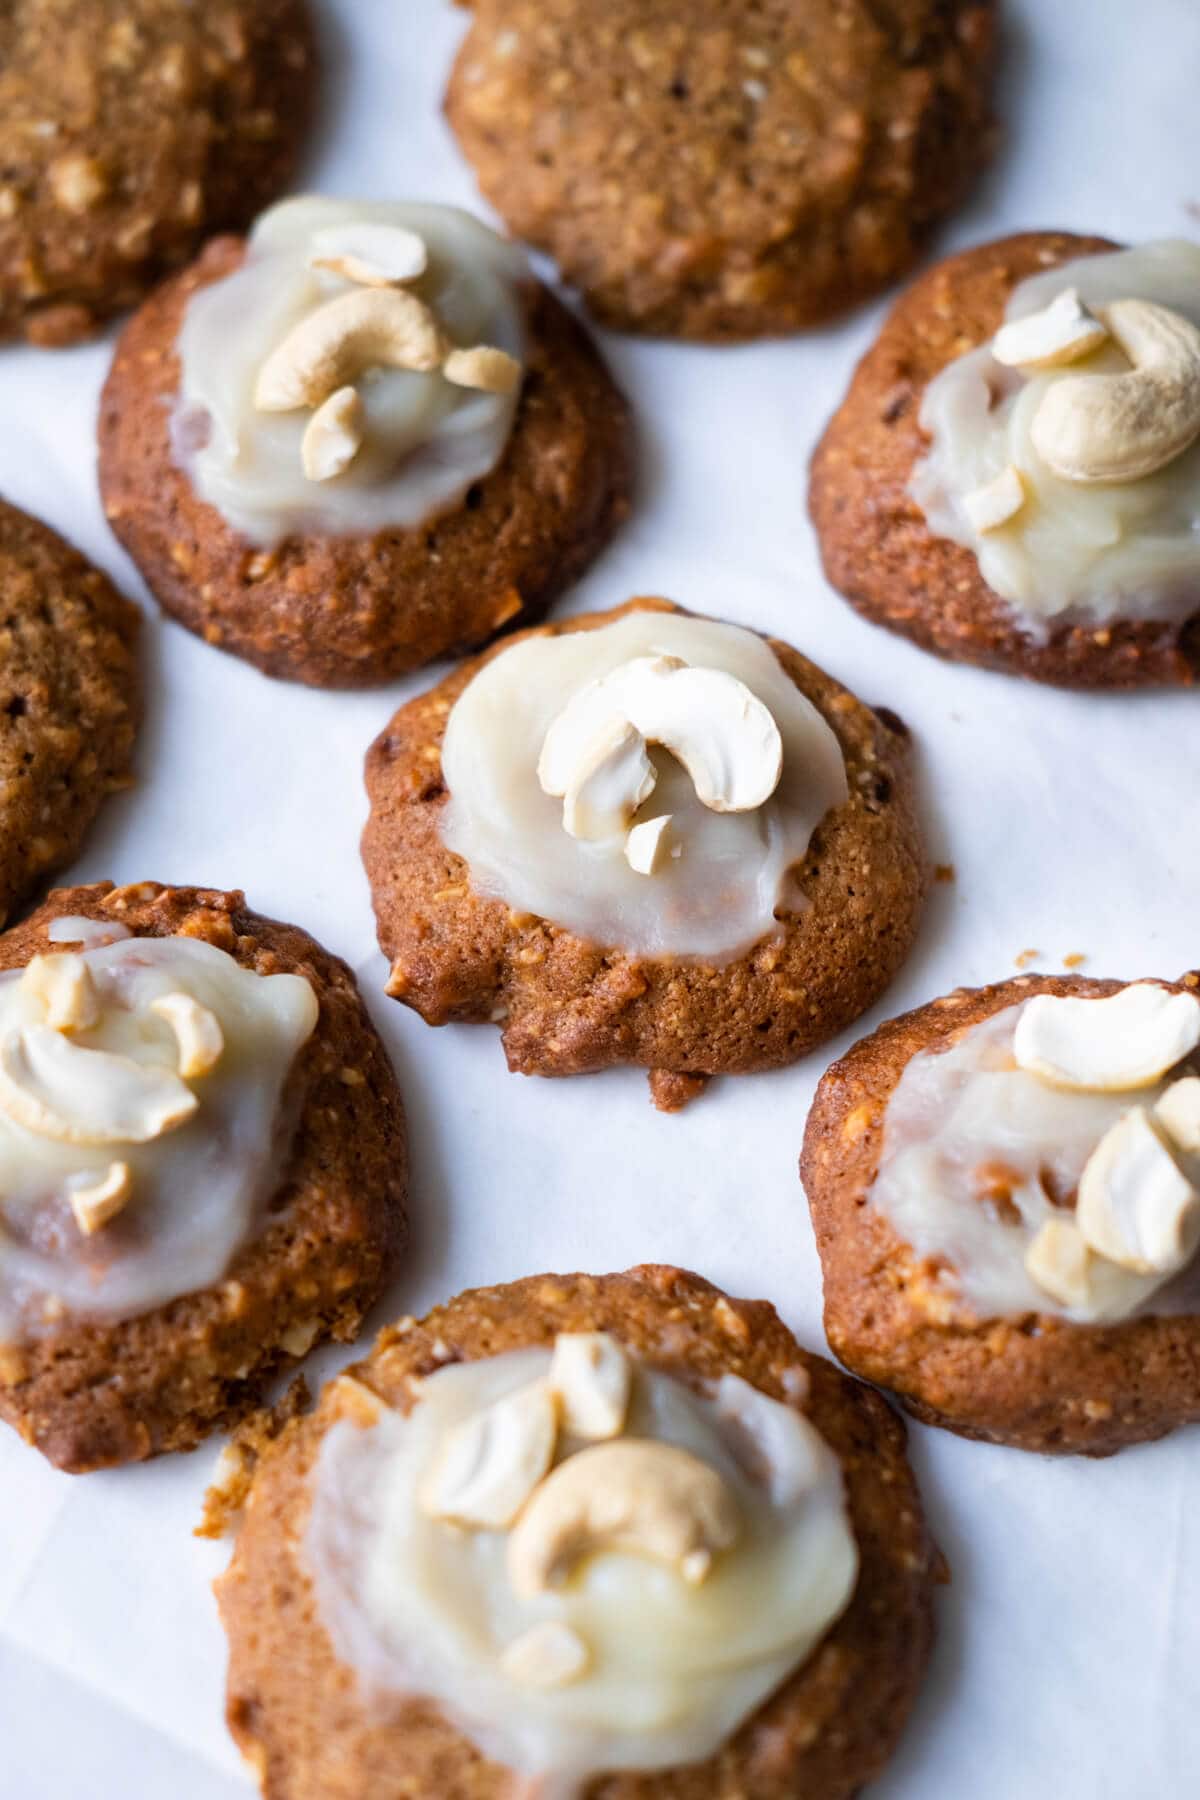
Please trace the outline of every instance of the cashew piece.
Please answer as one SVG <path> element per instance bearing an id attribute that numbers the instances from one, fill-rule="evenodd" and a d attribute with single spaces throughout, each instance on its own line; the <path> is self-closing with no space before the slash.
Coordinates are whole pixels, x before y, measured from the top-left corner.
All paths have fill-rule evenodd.
<path id="1" fill-rule="evenodd" d="M 1200 1077 L 1188 1076 L 1171 1084 L 1162 1095 L 1154 1110 L 1156 1118 L 1176 1147 L 1187 1154 L 1200 1154 Z"/>
<path id="2" fill-rule="evenodd" d="M 416 279 L 425 272 L 428 262 L 427 248 L 420 236 L 407 228 L 373 221 L 358 221 L 325 227 L 313 234 L 309 267 L 330 271 L 357 284 L 372 288 L 399 285 Z"/>
<path id="3" fill-rule="evenodd" d="M 480 1412 L 468 1417 L 448 1432 L 419 1491 L 419 1502 L 426 1515 L 471 1527 L 501 1529 L 509 1526 L 548 1468 L 554 1454 L 558 1420 L 556 1401 L 547 1382 L 537 1381 L 507 1395 Z"/>
<path id="4" fill-rule="evenodd" d="M 521 362 L 499 348 L 481 345 L 472 347 L 452 349 L 447 356 L 443 368 L 444 379 L 458 386 L 504 395 L 514 393 L 520 384 L 523 372 Z"/>
<path id="5" fill-rule="evenodd" d="M 1094 353 L 1110 337 L 1106 327 L 1081 302 L 1077 289 L 1069 288 L 1058 295 L 1050 305 L 1037 312 L 1006 324 L 996 333 L 991 346 L 991 354 L 1001 365 L 1039 371 L 1068 365 Z"/>
<path id="6" fill-rule="evenodd" d="M 187 994 L 180 992 L 160 996 L 151 1003 L 150 1010 L 168 1024 L 176 1039 L 178 1051 L 178 1074 L 187 1079 L 206 1074 L 216 1065 L 224 1052 L 224 1037 L 219 1021 L 212 1011 Z"/>
<path id="7" fill-rule="evenodd" d="M 1132 983 L 1110 996 L 1098 999 L 1040 994 L 1023 1006 L 1014 1034 L 1013 1051 L 1017 1066 L 1057 1086 L 1077 1090 L 1117 1092 L 1146 1088 L 1200 1045 L 1200 1002 L 1189 993 L 1173 993 L 1153 983 Z"/>
<path id="8" fill-rule="evenodd" d="M 1060 477 L 1079 484 L 1115 483 L 1139 480 L 1170 464 L 1200 436 L 1200 332 L 1189 320 L 1163 306 L 1127 299 L 1100 310 L 1111 335 L 1133 365 L 1130 371 L 1117 374 L 1079 374 L 1054 382 L 1043 397 L 1031 426 L 1032 442 L 1045 463 Z"/>
<path id="9" fill-rule="evenodd" d="M 715 1555 L 734 1544 L 741 1528 L 736 1503 L 724 1480 L 714 1469 L 686 1450 L 660 1442 L 625 1438 L 593 1446 L 559 1464 L 534 1492 L 509 1536 L 507 1562 L 510 1581 L 517 1595 L 528 1599 L 564 1582 L 582 1558 L 601 1552 L 636 1553 L 673 1565 L 684 1580 L 694 1584 L 705 1580 Z"/>
<path id="10" fill-rule="evenodd" d="M 1026 1270 L 1036 1285 L 1060 1304 L 1069 1307 L 1083 1307 L 1091 1298 L 1090 1275 L 1092 1253 L 1073 1218 L 1066 1216 L 1046 1219 L 1032 1240 L 1024 1257 Z"/>
<path id="11" fill-rule="evenodd" d="M 989 482 L 967 494 L 962 501 L 962 508 L 972 528 L 981 535 L 1000 528 L 1020 512 L 1026 503 L 1026 491 L 1020 471 L 1009 463 L 1002 472 Z"/>
<path id="12" fill-rule="evenodd" d="M 89 1145 L 126 1142 L 148 1142 L 183 1123 L 197 1109 L 197 1098 L 175 1073 L 111 1053 L 81 1047 L 47 1026 L 29 1026 L 0 1040 L 0 1111 L 28 1130 L 56 1141 Z"/>
<path id="13" fill-rule="evenodd" d="M 587 1644 L 566 1623 L 548 1620 L 535 1625 L 507 1646 L 500 1658 L 501 1671 L 510 1679 L 523 1686 L 544 1689 L 556 1689 L 570 1684 L 581 1677 L 589 1665 L 590 1654 Z"/>
<path id="14" fill-rule="evenodd" d="M 624 830 L 639 806 L 649 796 L 657 782 L 657 772 L 647 754 L 644 737 L 627 721 L 613 717 L 588 744 L 581 748 L 572 780 L 564 795 L 563 828 L 576 839 L 600 841 Z"/>
<path id="15" fill-rule="evenodd" d="M 743 1452 L 739 1460 L 751 1465 L 751 1471 L 766 1487 L 774 1506 L 781 1508 L 791 1507 L 819 1484 L 823 1472 L 824 1442 L 810 1421 L 793 1407 L 771 1398 L 740 1377 L 727 1373 L 719 1379 L 716 1396 L 718 1415 Z"/>
<path id="16" fill-rule="evenodd" d="M 601 1441 L 618 1436 L 624 1428 L 632 1384 L 632 1366 L 622 1346 L 607 1332 L 567 1333 L 557 1335 L 548 1378 L 550 1386 L 558 1399 L 562 1429 L 571 1436 Z"/>
<path id="17" fill-rule="evenodd" d="M 437 371 L 451 348 L 432 309 L 413 293 L 397 288 L 359 289 L 336 297 L 298 322 L 262 366 L 255 386 L 254 403 L 260 411 L 283 412 L 318 406 L 339 388 L 353 384 L 359 375 L 371 367 L 389 367 L 425 372 Z"/>
<path id="18" fill-rule="evenodd" d="M 132 1173 L 126 1162 L 113 1162 L 103 1177 L 97 1182 L 68 1189 L 68 1198 L 81 1234 L 89 1236 L 100 1229 L 123 1210 L 132 1192 Z"/>
<path id="19" fill-rule="evenodd" d="M 89 968 L 83 957 L 77 953 L 66 952 L 55 954 L 34 956 L 24 970 L 19 986 L 41 999 L 46 1009 L 46 1022 L 52 1029 L 64 1032 L 89 1029 L 99 1022 L 101 1011 L 99 1000 Z"/>
<path id="20" fill-rule="evenodd" d="M 635 825 L 629 830 L 625 845 L 625 857 L 634 873 L 652 875 L 663 867 L 672 853 L 680 853 L 671 830 L 673 814 L 663 814 Z"/>
<path id="21" fill-rule="evenodd" d="M 313 482 L 329 481 L 342 474 L 358 454 L 365 437 L 365 409 L 361 396 L 353 386 L 344 386 L 333 392 L 313 413 L 306 427 L 301 444 L 301 458 L 305 476 Z"/>
<path id="22" fill-rule="evenodd" d="M 1165 1134 L 1145 1107 L 1135 1106 L 1108 1131 L 1086 1165 L 1079 1186 L 1075 1219 L 1086 1244 L 1110 1261 L 1140 1274 L 1172 1274 L 1186 1265 L 1200 1241 L 1200 1195 L 1183 1173 L 1166 1141 Z"/>

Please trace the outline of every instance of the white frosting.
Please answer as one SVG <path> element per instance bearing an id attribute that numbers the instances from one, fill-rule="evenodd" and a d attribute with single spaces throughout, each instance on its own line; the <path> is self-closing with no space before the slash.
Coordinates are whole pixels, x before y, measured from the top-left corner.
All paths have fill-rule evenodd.
<path id="1" fill-rule="evenodd" d="M 317 1464 L 306 1549 L 321 1615 L 340 1659 L 354 1669 L 368 1695 L 378 1703 L 390 1695 L 427 1695 L 488 1756 L 539 1783 L 540 1800 L 571 1800 L 599 1771 L 665 1768 L 708 1758 L 812 1651 L 849 1602 L 857 1576 L 857 1547 L 847 1520 L 838 1461 L 806 1420 L 763 1396 L 753 1396 L 807 1435 L 812 1474 L 804 1492 L 778 1490 L 727 1415 L 746 1385 L 729 1376 L 708 1399 L 643 1366 L 636 1373 L 628 1433 L 685 1447 L 719 1471 L 733 1492 L 742 1518 L 741 1535 L 699 1586 L 688 1585 L 674 1569 L 631 1554 L 599 1552 L 582 1563 L 567 1583 L 531 1600 L 519 1600 L 506 1577 L 507 1532 L 463 1531 L 427 1518 L 415 1501 L 421 1479 L 446 1428 L 549 1371 L 550 1352 L 532 1349 L 445 1368 L 421 1384 L 419 1400 L 408 1418 L 387 1411 L 368 1429 L 343 1419 L 328 1432 Z M 584 1676 L 557 1690 L 518 1686 L 499 1666 L 503 1650 L 531 1627 L 546 1620 L 564 1623 L 588 1645 L 590 1659 Z M 770 1457 L 769 1431 L 759 1442 Z"/>
<path id="2" fill-rule="evenodd" d="M 1162 1275 L 1139 1275 L 1100 1258 L 1092 1264 L 1089 1303 L 1071 1308 L 1052 1299 L 1029 1275 L 1024 1259 L 1040 1227 L 1050 1219 L 1070 1217 L 1049 1195 L 1072 1203 L 1085 1166 L 1107 1131 L 1135 1104 L 1153 1106 L 1173 1076 L 1134 1092 L 1083 1092 L 1058 1088 L 1016 1066 L 1012 1042 L 1025 1003 L 1005 1009 L 965 1031 L 947 1050 L 919 1053 L 906 1066 L 886 1108 L 883 1149 L 870 1200 L 919 1256 L 943 1262 L 938 1284 L 980 1318 L 1037 1312 L 1086 1322 L 1125 1319 L 1158 1292 L 1157 1311 L 1189 1309 L 1196 1305 L 1195 1282 L 1189 1270 L 1164 1293 Z M 990 1178 L 1011 1171 L 1011 1202 L 1018 1219 L 984 1197 Z"/>
<path id="3" fill-rule="evenodd" d="M 310 983 L 290 973 L 261 977 L 212 945 L 188 938 L 132 938 L 119 925 L 103 928 L 113 940 L 82 952 L 102 1009 L 97 1025 L 70 1035 L 79 1049 L 114 1053 L 144 1066 L 176 1071 L 179 1049 L 167 1020 L 149 1010 L 153 1000 L 170 993 L 190 995 L 216 1015 L 225 1044 L 216 1066 L 189 1084 L 199 1103 L 187 1121 L 149 1142 L 69 1143 L 29 1130 L 0 1109 L 0 1338 L 35 1335 L 64 1316 L 110 1320 L 127 1319 L 220 1279 L 258 1222 L 261 1207 L 277 1184 L 280 1153 L 291 1125 L 280 1108 L 284 1085 L 296 1054 L 315 1026 L 318 1005 Z M 70 1190 L 101 1180 L 114 1159 L 129 1164 L 131 1198 L 117 1217 L 89 1237 L 81 1234 L 70 1205 Z M 0 974 L 0 1044 L 46 1018 L 44 1005 L 17 970 Z M 85 920 L 62 920 L 53 939 L 83 942 Z"/>
<path id="4" fill-rule="evenodd" d="M 1113 344 L 1085 362 L 1026 376 L 997 362 L 987 343 L 952 362 L 929 384 L 921 409 L 921 424 L 933 439 L 929 454 L 915 469 L 910 489 L 933 532 L 973 550 L 988 586 L 1008 601 L 1030 635 L 1044 638 L 1050 625 L 1065 621 L 1102 625 L 1120 619 L 1182 622 L 1200 610 L 1200 442 L 1152 476 L 1118 485 L 1082 486 L 1052 474 L 1032 446 L 1031 423 L 1050 384 L 1080 373 L 1122 372 L 1130 366 Z M 1166 306 L 1200 326 L 1200 245 L 1169 239 L 1127 251 L 1083 258 L 1020 283 L 1010 298 L 1005 319 L 1016 320 L 1039 311 L 1070 287 L 1093 309 L 1122 299 L 1140 299 Z M 1007 525 L 982 534 L 973 529 L 963 508 L 964 498 L 997 477 L 1009 464 L 1021 471 L 1028 499 Z"/>
<path id="5" fill-rule="evenodd" d="M 693 956 L 715 961 L 730 960 L 774 929 L 776 906 L 803 904 L 783 890 L 788 871 L 805 856 L 815 826 L 848 795 L 844 762 L 835 735 L 813 705 L 798 691 L 762 638 L 742 628 L 679 614 L 639 610 L 598 629 L 527 639 L 496 655 L 463 691 L 448 719 L 441 761 L 450 797 L 442 818 L 442 840 L 468 863 L 474 889 L 598 942 L 644 956 Z M 625 832 L 600 842 L 574 839 L 563 830 L 563 802 L 542 791 L 537 764 L 549 726 L 575 691 L 631 658 L 666 654 L 695 666 L 720 669 L 740 679 L 774 716 L 783 740 L 783 774 L 770 800 L 750 813 L 716 813 L 701 804 L 684 769 L 661 748 L 651 751 L 659 779 L 636 822 L 671 813 L 672 850 L 651 877 L 634 871 L 625 857 Z"/>
<path id="6" fill-rule="evenodd" d="M 367 222 L 402 226 L 421 235 L 429 252 L 428 270 L 406 286 L 432 306 L 456 345 L 489 344 L 521 359 L 525 343 L 517 285 L 529 275 L 521 254 L 465 212 L 450 207 L 303 197 L 282 202 L 262 215 L 249 238 L 245 262 L 233 274 L 198 291 L 189 303 L 178 341 L 181 383 L 171 426 L 175 455 L 197 494 L 250 542 L 268 547 L 290 533 L 359 534 L 420 525 L 457 504 L 468 487 L 495 468 L 508 441 L 519 398 L 454 386 L 442 374 L 377 368 L 359 382 L 365 406 L 365 443 L 348 468 L 337 478 L 317 484 L 302 473 L 301 442 L 310 412 L 260 413 L 252 400 L 259 369 L 297 323 L 354 283 L 307 264 L 315 233 L 341 224 Z"/>

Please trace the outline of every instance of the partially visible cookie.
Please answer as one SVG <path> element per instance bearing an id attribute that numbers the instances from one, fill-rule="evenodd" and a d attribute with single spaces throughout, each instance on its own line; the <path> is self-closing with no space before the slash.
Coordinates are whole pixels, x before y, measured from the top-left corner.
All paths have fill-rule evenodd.
<path id="1" fill-rule="evenodd" d="M 114 313 L 137 303 L 162 273 L 186 260 L 210 233 L 240 226 L 289 182 L 312 110 L 315 51 L 307 0 L 212 0 L 196 8 L 168 0 L 13 0 L 0 11 L 0 339 L 24 333 L 31 342 L 52 348 L 86 337 Z"/>
<path id="2" fill-rule="evenodd" d="M 0 938 L 0 1008 L 5 1020 L 0 1093 L 0 1415 L 56 1465 L 75 1473 L 189 1448 L 259 1403 L 266 1383 L 325 1339 L 353 1340 L 404 1242 L 407 1169 L 405 1122 L 394 1074 L 347 968 L 299 929 L 253 914 L 240 894 L 146 883 L 118 889 L 109 884 L 55 891 L 36 914 Z"/>
<path id="3" fill-rule="evenodd" d="M 944 1568 L 928 1537 L 899 1422 L 878 1397 L 800 1348 L 768 1304 L 735 1300 L 678 1268 L 644 1267 L 613 1276 L 549 1275 L 463 1294 L 426 1317 L 383 1330 L 370 1356 L 329 1385 L 315 1414 L 292 1422 L 262 1451 L 219 1600 L 231 1647 L 226 1714 L 266 1800 L 397 1800 L 408 1794 L 445 1800 L 503 1800 L 523 1777 L 596 1800 L 708 1800 L 737 1793 L 763 1800 L 850 1800 L 892 1754 L 922 1678 L 933 1635 L 932 1591 Z M 488 1446 L 473 1470 L 438 1463 L 438 1426 L 457 1417 L 467 1432 L 489 1423 Z M 562 1560 L 532 1600 L 520 1596 L 539 1565 L 547 1512 Z M 431 1457 L 416 1516 L 409 1493 L 415 1458 Z M 645 1486 L 623 1512 L 631 1458 Z M 532 1486 L 534 1494 L 513 1530 L 503 1520 Z M 456 1707 L 443 1703 L 466 1672 L 473 1678 Z M 592 1518 L 579 1490 L 596 1470 Z M 420 1558 L 420 1580 L 406 1579 L 411 1556 Z M 415 1622 L 433 1613 L 437 1634 Z M 562 1406 L 563 1432 L 547 1409 Z"/>
<path id="4" fill-rule="evenodd" d="M 139 702 L 135 645 L 140 615 L 137 608 L 118 594 L 106 576 L 44 524 L 0 501 L 0 926 L 15 906 L 75 854 L 105 796 L 127 784 Z"/>
<path id="5" fill-rule="evenodd" d="M 990 108 L 996 9 L 992 0 L 775 0 L 669 0 L 649 8 L 640 0 L 474 0 L 472 21 L 448 85 L 446 112 L 485 194 L 517 234 L 549 252 L 601 321 L 620 328 L 714 340 L 756 337 L 819 323 L 883 287 L 910 266 L 935 223 L 957 203 L 988 156 L 992 139 Z"/>

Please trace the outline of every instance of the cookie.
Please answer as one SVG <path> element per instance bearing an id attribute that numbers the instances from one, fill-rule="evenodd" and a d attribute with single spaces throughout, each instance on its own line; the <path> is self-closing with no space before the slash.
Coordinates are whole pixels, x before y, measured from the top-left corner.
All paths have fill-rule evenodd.
<path id="1" fill-rule="evenodd" d="M 308 199 L 289 201 L 263 216 L 248 244 L 222 238 L 146 303 L 122 334 L 100 409 L 100 483 L 109 520 L 165 610 L 209 643 L 243 657 L 268 674 L 329 687 L 378 684 L 541 612 L 601 549 L 627 510 L 631 461 L 628 411 L 589 338 L 510 246 L 454 208 Z"/>
<path id="2" fill-rule="evenodd" d="M 1199 248 L 1177 241 L 1124 252 L 1102 238 L 1039 231 L 976 247 L 929 270 L 901 299 L 861 364 L 812 461 L 810 507 L 829 579 L 864 616 L 943 656 L 1077 688 L 1120 688 L 1195 681 L 1200 665 L 1200 449 L 1166 445 L 1167 461 L 1133 477 L 1111 465 L 1102 481 L 1080 464 L 1068 478 L 1049 464 L 1065 407 L 1078 404 L 1080 376 L 1130 374 L 1130 358 L 1143 354 L 1118 319 L 1132 301 L 1168 309 L 1200 358 Z M 1167 408 L 1156 403 L 1142 413 L 1158 432 Z M 1015 359 L 1047 355 L 1058 360 L 1045 368 Z"/>
<path id="3" fill-rule="evenodd" d="M 114 313 L 136 304 L 163 274 L 190 258 L 208 235 L 241 227 L 290 181 L 312 111 L 315 53 L 307 0 L 224 0 L 193 9 L 169 0 L 13 0 L 0 19 L 0 339 L 24 335 L 33 343 L 54 348 L 87 337 Z"/>
<path id="4" fill-rule="evenodd" d="M 788 332 L 823 322 L 890 283 L 913 263 L 931 229 L 968 189 L 991 149 L 990 91 L 995 49 L 994 0 L 891 0 L 884 10 L 864 0 L 667 0 L 649 9 L 639 0 L 473 0 L 473 18 L 450 80 L 445 111 L 485 195 L 518 235 L 550 253 L 600 321 L 618 328 L 718 341 Z"/>
<path id="5" fill-rule="evenodd" d="M 240 894 L 146 883 L 120 888 L 105 884 L 55 891 L 35 914 L 0 939 L 0 1008 L 5 1028 L 0 1077 L 0 1415 L 57 1466 L 76 1473 L 189 1448 L 259 1403 L 265 1384 L 322 1340 L 352 1341 L 403 1243 L 407 1142 L 402 1106 L 390 1065 L 347 968 L 297 928 L 253 914 Z"/>
<path id="6" fill-rule="evenodd" d="M 873 712 L 787 644 L 689 615 L 664 600 L 638 599 L 613 612 L 572 619 L 511 638 L 400 708 L 370 750 L 365 771 L 371 809 L 362 844 L 382 948 L 392 967 L 387 990 L 431 1023 L 496 1021 L 510 1069 L 527 1074 L 571 1075 L 629 1062 L 648 1068 L 656 1105 L 677 1109 L 713 1075 L 770 1069 L 795 1061 L 872 1005 L 905 958 L 915 934 L 926 878 L 911 790 L 907 732 L 893 714 Z M 692 722 L 691 748 L 677 731 L 671 754 L 647 763 L 646 748 L 670 728 L 644 714 L 646 733 L 618 733 L 616 779 L 635 781 L 610 821 L 569 818 L 581 795 L 562 780 L 543 781 L 551 728 L 594 678 L 636 676 L 650 662 L 649 689 L 584 722 L 572 752 L 611 726 L 622 705 L 672 708 Z M 706 757 L 746 778 L 742 793 L 699 797 Z M 764 747 L 777 726 L 773 763 Z M 612 773 L 598 768 L 594 789 Z"/>
<path id="7" fill-rule="evenodd" d="M 854 1047 L 822 1078 L 807 1126 L 801 1165 L 822 1261 L 828 1341 L 847 1368 L 891 1391 L 917 1417 L 961 1434 L 1046 1453 L 1105 1455 L 1200 1418 L 1200 1277 L 1195 1266 L 1200 1100 L 1196 1046 L 1200 1039 L 1200 982 L 1193 973 L 1174 985 L 1026 975 L 984 989 L 958 991 L 885 1025 Z"/>
<path id="8" fill-rule="evenodd" d="M 0 501 L 0 926 L 16 905 L 75 854 L 107 794 L 127 785 L 139 703 L 136 649 L 139 609 L 118 594 L 106 577 L 44 524 Z"/>
<path id="9" fill-rule="evenodd" d="M 878 1397 L 800 1348 L 768 1304 L 735 1301 L 678 1268 L 645 1267 L 606 1277 L 547 1276 L 463 1294 L 424 1319 L 383 1330 L 370 1357 L 328 1386 L 316 1414 L 289 1424 L 258 1462 L 229 1570 L 216 1585 L 230 1648 L 227 1719 L 268 1800 L 437 1794 L 439 1800 L 501 1800 L 522 1776 L 592 1800 L 708 1800 L 733 1791 L 778 1800 L 804 1793 L 846 1800 L 888 1760 L 920 1684 L 932 1641 L 932 1587 L 944 1570 L 926 1532 L 899 1422 Z M 488 1457 L 472 1497 L 458 1485 L 443 1429 L 456 1418 L 522 1450 L 505 1493 Z M 422 1592 L 363 1583 L 363 1555 L 387 1533 L 387 1557 L 420 1543 Z M 441 1580 L 465 1555 L 473 1558 L 463 1631 Z M 413 1643 L 410 1605 L 437 1615 L 442 1631 Z M 640 1506 L 621 1515 L 632 1457 L 644 1486 Z M 740 1663 L 713 1650 L 746 1636 L 748 1618 L 758 1628 Z M 580 1490 L 604 1469 L 609 1504 L 592 1507 Z M 497 1521 L 533 1487 L 517 1526 L 481 1525 L 480 1511 Z M 733 1606 L 757 1558 L 760 1584 L 753 1607 Z M 471 1659 L 472 1691 L 455 1707 L 461 1657 Z M 478 1633 L 468 1634 L 484 1587 L 495 1605 Z M 546 1436 L 532 1456 L 530 1429 L 550 1406 Z M 428 1470 L 415 1518 L 410 1479 Z M 587 1515 L 569 1542 L 566 1513 Z M 386 1516 L 379 1509 L 389 1470 L 393 1478 Z"/>

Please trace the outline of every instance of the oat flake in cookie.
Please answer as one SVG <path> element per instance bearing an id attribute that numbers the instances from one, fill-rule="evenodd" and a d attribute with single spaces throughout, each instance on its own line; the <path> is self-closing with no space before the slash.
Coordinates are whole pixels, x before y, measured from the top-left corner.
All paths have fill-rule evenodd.
<path id="1" fill-rule="evenodd" d="M 962 990 L 882 1027 L 827 1071 L 810 1115 L 801 1165 L 823 1263 L 828 1341 L 852 1371 L 892 1389 L 920 1418 L 964 1433 L 1039 1451 L 1105 1454 L 1200 1417 L 1200 983 L 1193 974 L 1177 984 L 1024 977 L 977 991 Z"/>
<path id="2" fill-rule="evenodd" d="M 932 1637 L 931 1592 L 940 1564 L 926 1533 L 898 1422 L 878 1398 L 799 1348 L 768 1305 L 735 1301 L 678 1269 L 643 1268 L 610 1277 L 547 1276 L 464 1294 L 427 1317 L 383 1331 L 370 1357 L 327 1386 L 316 1414 L 291 1424 L 259 1461 L 219 1601 L 230 1644 L 228 1721 L 267 1798 L 502 1800 L 519 1790 L 561 1800 L 602 1793 L 611 1800 L 712 1800 L 735 1789 L 763 1800 L 849 1800 L 893 1750 L 923 1673 Z M 238 1495 L 214 1495 L 218 1515 Z"/>
<path id="3" fill-rule="evenodd" d="M 857 1017 L 885 987 L 911 947 L 926 879 L 911 795 L 907 734 L 894 715 L 874 713 L 786 644 L 646 598 L 619 609 L 543 628 L 504 643 L 399 710 L 366 760 L 371 812 L 362 845 L 393 994 L 433 1024 L 467 1020 L 499 1023 L 510 1068 L 526 1074 L 569 1075 L 629 1062 L 648 1068 L 656 1105 L 674 1111 L 713 1074 L 749 1072 L 789 1064 Z"/>
<path id="4" fill-rule="evenodd" d="M 589 339 L 530 271 L 522 254 L 465 212 L 442 206 L 302 197 L 265 213 L 245 243 L 223 238 L 144 306 L 122 337 L 101 407 L 101 481 L 107 515 L 165 609 L 198 634 L 273 674 L 330 686 L 381 682 L 454 649 L 469 648 L 545 605 L 598 551 L 626 509 L 629 459 L 627 411 Z"/>
<path id="5" fill-rule="evenodd" d="M 241 895 L 146 884 L 57 890 L 26 922 L 0 939 L 0 1415 L 62 1469 L 82 1471 L 190 1447 L 255 1404 L 267 1379 L 327 1337 L 353 1339 L 404 1237 L 406 1131 L 395 1079 L 348 971 L 299 930 L 250 913 Z"/>
<path id="6" fill-rule="evenodd" d="M 901 300 L 861 367 L 814 460 L 811 501 L 829 576 L 865 614 L 944 654 L 1070 685 L 1123 687 L 1159 682 L 1191 683 L 1200 667 L 1200 245 L 1173 239 L 1122 250 L 1101 240 L 1035 233 L 970 250 L 931 271 Z"/>
<path id="7" fill-rule="evenodd" d="M 15 907 L 76 853 L 107 795 L 127 785 L 139 705 L 136 644 L 140 615 L 136 607 L 117 593 L 105 575 L 41 522 L 0 501 L 0 927 Z"/>
<path id="8" fill-rule="evenodd" d="M 192 7 L 173 0 L 9 0 L 0 10 L 0 339 L 22 334 L 37 345 L 62 346 L 88 335 L 114 313 L 137 303 L 162 274 L 186 260 L 212 232 L 239 228 L 288 184 L 310 119 L 316 62 L 307 0 L 208 0 Z"/>

